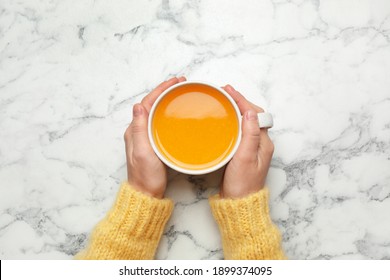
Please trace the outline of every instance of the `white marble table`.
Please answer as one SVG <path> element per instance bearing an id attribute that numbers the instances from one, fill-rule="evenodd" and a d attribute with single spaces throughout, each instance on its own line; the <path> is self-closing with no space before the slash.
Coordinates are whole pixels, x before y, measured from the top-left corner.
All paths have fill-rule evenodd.
<path id="1" fill-rule="evenodd" d="M 69 259 L 83 247 L 92 228 L 105 214 L 111 205 L 121 181 L 126 180 L 123 133 L 131 118 L 131 107 L 159 82 L 174 75 L 185 75 L 191 80 L 202 80 L 221 85 L 231 83 L 250 100 L 274 114 L 275 127 L 270 131 L 276 150 L 267 182 L 271 191 L 271 215 L 282 231 L 284 249 L 290 259 L 390 259 L 390 0 L 352 0 L 194 1 L 166 0 L 136 1 L 59 1 L 23 1 L 1 0 L 0 5 L 0 259 Z M 201 177 L 187 176 L 171 172 L 167 196 L 175 200 L 175 210 L 167 226 L 157 254 L 158 259 L 223 259 L 219 233 L 210 212 L 207 197 L 217 191 L 219 173 Z"/>

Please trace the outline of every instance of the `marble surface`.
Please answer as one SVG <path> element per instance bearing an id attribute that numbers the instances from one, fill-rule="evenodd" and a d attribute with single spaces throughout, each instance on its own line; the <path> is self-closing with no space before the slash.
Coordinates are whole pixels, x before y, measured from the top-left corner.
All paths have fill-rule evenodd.
<path id="1" fill-rule="evenodd" d="M 69 259 L 83 247 L 91 230 L 110 208 L 120 183 L 126 178 L 123 133 L 131 119 L 131 108 L 159 82 L 175 75 L 186 75 L 189 80 L 202 80 L 221 85 L 231 83 L 251 101 L 260 105 L 274 115 L 275 127 L 269 132 L 276 148 L 267 182 L 271 192 L 271 215 L 283 234 L 283 246 L 289 259 L 390 259 L 390 0 L 272 0 L 224 1 L 220 0 L 80 1 L 26 1 L 0 0 L 0 259 Z M 219 233 L 210 212 L 207 197 L 217 191 L 220 172 L 201 177 L 187 176 L 171 172 L 167 196 L 175 200 L 175 210 L 167 226 L 157 253 L 157 259 L 219 259 L 223 257 Z"/>

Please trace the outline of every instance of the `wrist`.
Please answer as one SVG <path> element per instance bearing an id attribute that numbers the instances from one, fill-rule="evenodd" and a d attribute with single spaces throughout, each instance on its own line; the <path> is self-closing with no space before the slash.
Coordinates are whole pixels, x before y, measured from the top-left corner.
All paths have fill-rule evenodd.
<path id="1" fill-rule="evenodd" d="M 220 198 L 225 199 L 237 199 L 244 198 L 258 192 L 264 188 L 264 186 L 258 187 L 250 187 L 248 188 L 247 186 L 241 187 L 237 185 L 236 187 L 232 187 L 228 188 L 223 186 L 222 187 L 219 194 Z"/>
<path id="2" fill-rule="evenodd" d="M 128 181 L 129 185 L 135 190 L 143 194 L 153 198 L 159 199 L 163 199 L 164 197 L 165 187 L 163 190 L 159 189 L 148 188 L 144 186 L 141 184 L 137 184 L 130 181 Z"/>

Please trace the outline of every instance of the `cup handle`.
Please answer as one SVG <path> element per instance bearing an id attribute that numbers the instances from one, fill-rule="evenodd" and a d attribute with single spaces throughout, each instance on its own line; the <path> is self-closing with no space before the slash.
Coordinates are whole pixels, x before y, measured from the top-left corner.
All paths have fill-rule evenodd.
<path id="1" fill-rule="evenodd" d="M 273 118 L 271 114 L 269 113 L 261 112 L 263 113 L 258 113 L 259 127 L 262 128 L 269 128 L 273 127 Z"/>

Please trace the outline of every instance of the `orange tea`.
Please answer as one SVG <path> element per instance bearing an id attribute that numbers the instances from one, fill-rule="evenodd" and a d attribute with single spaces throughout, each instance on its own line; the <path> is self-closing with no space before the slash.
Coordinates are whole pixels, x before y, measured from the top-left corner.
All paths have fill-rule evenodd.
<path id="1" fill-rule="evenodd" d="M 239 122 L 235 109 L 227 97 L 213 87 L 201 84 L 185 84 L 173 89 L 160 100 L 155 110 L 151 124 L 152 126 L 152 134 L 156 146 L 160 153 L 169 161 L 173 164 L 184 169 L 195 170 L 200 170 L 210 168 L 220 163 L 230 154 L 234 147 L 238 138 Z"/>

